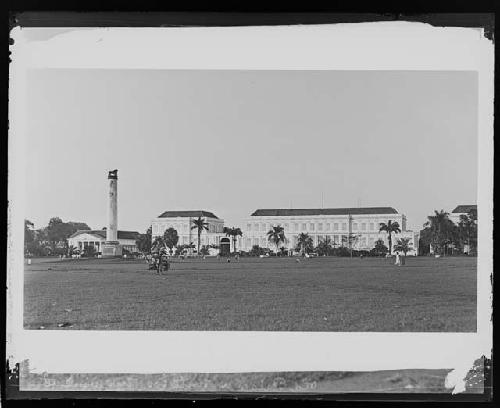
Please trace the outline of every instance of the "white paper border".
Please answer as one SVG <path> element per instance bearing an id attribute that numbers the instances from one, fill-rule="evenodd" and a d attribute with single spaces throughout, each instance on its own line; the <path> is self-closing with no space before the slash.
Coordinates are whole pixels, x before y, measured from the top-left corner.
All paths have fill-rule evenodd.
<path id="1" fill-rule="evenodd" d="M 21 28 L 14 29 L 10 73 L 9 186 L 8 311 L 7 354 L 14 363 L 29 359 L 31 372 L 69 373 L 245 372 L 272 371 L 364 371 L 411 368 L 443 368 L 472 367 L 472 362 L 482 355 L 490 356 L 492 344 L 491 307 L 493 172 L 493 88 L 494 46 L 479 29 L 439 28 L 419 23 L 373 23 L 300 26 L 200 28 L 130 28 L 74 29 L 45 41 L 27 41 Z M 26 97 L 25 78 L 27 70 L 38 68 L 197 69 L 380 70 L 471 70 L 479 72 L 479 144 L 478 193 L 479 233 L 477 333 L 395 333 L 251 332 L 33 331 L 23 330 L 23 270 L 24 174 L 22 158 L 25 147 L 23 117 L 23 109 Z"/>

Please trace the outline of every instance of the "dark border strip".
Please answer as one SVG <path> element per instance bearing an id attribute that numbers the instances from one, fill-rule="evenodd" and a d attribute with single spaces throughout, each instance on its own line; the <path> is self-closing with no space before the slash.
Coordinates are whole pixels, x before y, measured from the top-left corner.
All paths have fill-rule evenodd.
<path id="1" fill-rule="evenodd" d="M 495 24 L 495 16 L 491 13 L 444 13 L 440 14 L 422 13 L 405 14 L 399 13 L 353 13 L 309 12 L 305 13 L 287 12 L 264 13 L 260 12 L 134 12 L 106 12 L 28 11 L 11 14 L 11 26 L 32 27 L 172 27 L 229 26 L 257 26 L 311 24 L 327 24 L 373 22 L 388 21 L 407 21 L 427 23 L 436 26 L 465 27 L 481 27 L 485 29 L 485 35 L 492 40 Z"/>

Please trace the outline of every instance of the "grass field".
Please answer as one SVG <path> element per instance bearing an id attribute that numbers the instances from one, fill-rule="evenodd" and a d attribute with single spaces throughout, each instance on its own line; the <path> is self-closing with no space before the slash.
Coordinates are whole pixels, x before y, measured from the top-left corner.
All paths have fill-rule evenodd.
<path id="1" fill-rule="evenodd" d="M 24 323 L 26 329 L 56 329 L 65 322 L 64 329 L 157 330 L 241 330 L 264 331 L 391 331 L 406 332 L 425 331 L 470 332 L 476 330 L 476 258 L 440 258 L 420 257 L 407 259 L 407 265 L 399 268 L 387 259 L 308 258 L 298 263 L 294 258 L 245 258 L 229 263 L 215 259 L 175 261 L 167 275 L 159 276 L 148 270 L 144 261 L 94 259 L 90 260 L 36 260 L 25 266 Z"/>

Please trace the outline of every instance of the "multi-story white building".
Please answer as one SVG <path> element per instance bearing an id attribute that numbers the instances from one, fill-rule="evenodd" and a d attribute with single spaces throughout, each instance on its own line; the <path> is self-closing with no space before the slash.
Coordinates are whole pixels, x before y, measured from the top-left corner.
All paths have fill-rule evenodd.
<path id="1" fill-rule="evenodd" d="M 372 207 L 370 208 L 339 208 L 317 209 L 258 209 L 247 219 L 244 228 L 243 235 L 239 240 L 239 248 L 248 251 L 255 245 L 266 248 L 272 248 L 268 241 L 267 233 L 273 226 L 282 225 L 288 242 L 283 246 L 288 249 L 294 249 L 297 245 L 298 234 L 306 233 L 312 238 L 314 246 L 317 246 L 327 235 L 336 246 L 348 246 L 349 236 L 355 237 L 352 247 L 359 250 L 369 250 L 373 248 L 377 240 L 382 239 L 388 247 L 388 233 L 378 231 L 381 223 L 386 223 L 390 220 L 399 223 L 401 233 L 391 235 L 393 247 L 399 238 L 410 238 L 413 250 L 407 255 L 414 255 L 418 253 L 418 234 L 406 229 L 406 216 L 399 213 L 392 207 Z"/>
<path id="2" fill-rule="evenodd" d="M 476 212 L 477 215 L 477 205 L 458 205 L 448 216 L 451 221 L 453 221 L 457 226 L 460 222 L 460 216 L 463 215 L 467 215 L 471 212 Z"/>
<path id="3" fill-rule="evenodd" d="M 201 246 L 206 245 L 220 245 L 220 240 L 226 236 L 223 232 L 224 221 L 211 212 L 202 210 L 197 210 L 191 211 L 166 211 L 156 218 L 152 220 L 152 237 L 153 241 L 157 237 L 163 236 L 166 229 L 173 228 L 177 231 L 179 238 L 178 245 L 187 245 L 192 244 L 197 245 L 197 229 L 191 229 L 194 220 L 200 217 L 208 224 L 208 230 L 202 231 L 200 242 Z"/>

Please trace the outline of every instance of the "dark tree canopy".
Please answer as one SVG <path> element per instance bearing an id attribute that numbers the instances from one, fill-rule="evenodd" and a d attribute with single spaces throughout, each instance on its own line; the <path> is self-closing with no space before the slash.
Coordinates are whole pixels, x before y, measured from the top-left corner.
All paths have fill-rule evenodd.
<path id="1" fill-rule="evenodd" d="M 86 223 L 69 221 L 71 222 L 64 222 L 58 217 L 54 217 L 50 219 L 50 220 L 48 225 L 46 229 L 47 238 L 49 242 L 53 243 L 57 243 L 66 241 L 72 234 L 79 230 L 90 230 L 90 227 Z"/>
<path id="2" fill-rule="evenodd" d="M 139 251 L 145 254 L 151 252 L 152 242 L 152 227 L 150 226 L 147 230 L 145 234 L 140 234 L 136 240 L 136 244 Z"/>
<path id="3" fill-rule="evenodd" d="M 42 256 L 60 254 L 68 254 L 69 251 L 67 239 L 78 230 L 90 230 L 90 228 L 86 223 L 73 221 L 65 222 L 59 217 L 54 217 L 49 220 L 48 226 L 34 231 L 32 222 L 25 220 L 25 252 L 29 255 Z"/>
<path id="4" fill-rule="evenodd" d="M 374 247 L 371 251 L 375 256 L 382 256 L 387 254 L 388 253 L 388 249 L 383 240 L 380 239 L 375 242 L 375 246 Z"/>
<path id="5" fill-rule="evenodd" d="M 171 250 L 176 246 L 179 240 L 179 237 L 177 232 L 178 231 L 171 227 L 167 229 L 166 229 L 163 236 L 163 240 L 166 246 Z"/>

